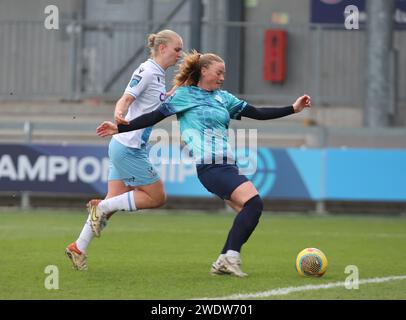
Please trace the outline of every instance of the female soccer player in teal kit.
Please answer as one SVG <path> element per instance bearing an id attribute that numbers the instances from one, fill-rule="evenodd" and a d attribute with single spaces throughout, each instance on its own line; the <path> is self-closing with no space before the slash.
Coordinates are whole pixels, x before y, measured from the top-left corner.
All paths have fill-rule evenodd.
<path id="1" fill-rule="evenodd" d="M 227 132 L 231 118 L 239 120 L 243 117 L 261 120 L 274 119 L 302 111 L 306 107 L 311 107 L 311 98 L 307 95 L 300 96 L 291 106 L 276 108 L 257 108 L 238 98 L 226 91 L 220 89 L 224 81 L 225 71 L 225 63 L 220 57 L 211 53 L 203 54 L 193 51 L 186 55 L 175 78 L 175 84 L 179 88 L 158 109 L 130 121 L 129 125 L 116 125 L 107 121 L 103 122 L 97 129 L 98 135 L 103 137 L 147 127 L 155 124 L 167 117 L 176 114 L 179 122 L 182 138 L 194 156 L 199 180 L 207 190 L 221 198 L 238 213 L 235 218 L 219 257 L 212 265 L 211 274 L 230 274 L 240 277 L 248 275 L 241 270 L 240 250 L 242 246 L 248 239 L 258 224 L 263 208 L 263 204 L 257 190 L 249 179 L 240 173 L 233 156 L 227 147 Z M 224 148 L 213 145 L 219 142 L 223 142 Z M 100 220 L 104 219 L 103 214 L 97 210 Z M 213 134 L 215 138 L 213 143 Z"/>

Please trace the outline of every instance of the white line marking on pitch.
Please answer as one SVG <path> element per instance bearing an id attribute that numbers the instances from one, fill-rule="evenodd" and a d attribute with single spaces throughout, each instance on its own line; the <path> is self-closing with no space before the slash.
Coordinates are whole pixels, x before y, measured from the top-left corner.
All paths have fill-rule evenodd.
<path id="1" fill-rule="evenodd" d="M 345 282 L 336 282 L 319 285 L 309 285 L 294 287 L 280 288 L 262 292 L 255 293 L 241 294 L 236 294 L 227 296 L 210 298 L 206 297 L 202 298 L 195 298 L 191 300 L 228 300 L 247 299 L 264 298 L 274 296 L 287 295 L 291 293 L 297 292 L 301 292 L 314 290 L 327 289 L 341 287 L 345 287 Z M 399 280 L 406 280 L 406 274 L 401 276 L 393 276 L 378 278 L 371 278 L 367 279 L 359 280 L 359 285 L 363 284 L 376 283 L 380 283 Z"/>

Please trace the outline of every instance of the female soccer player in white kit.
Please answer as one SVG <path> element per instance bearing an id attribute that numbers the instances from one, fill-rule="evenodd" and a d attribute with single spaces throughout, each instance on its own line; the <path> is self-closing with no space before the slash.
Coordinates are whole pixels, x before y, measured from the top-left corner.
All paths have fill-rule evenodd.
<path id="1" fill-rule="evenodd" d="M 100 223 L 96 228 L 93 219 L 92 204 L 96 204 L 107 212 L 111 212 L 112 207 L 131 211 L 139 209 L 156 208 L 162 206 L 165 202 L 166 197 L 162 181 L 149 160 L 146 148 L 147 143 L 153 127 L 114 135 L 109 143 L 109 163 L 108 191 L 105 200 L 91 200 L 88 205 L 89 216 L 77 240 L 69 245 L 65 250 L 66 255 L 71 261 L 76 270 L 87 270 L 87 248 L 94 236 L 99 237 L 101 232 Z M 155 34 L 151 34 L 148 38 L 148 46 L 151 51 L 151 58 L 141 64 L 134 72 L 127 86 L 123 95 L 116 104 L 114 116 L 117 124 L 128 124 L 130 120 L 155 110 L 165 99 L 167 95 L 165 85 L 165 72 L 167 68 L 175 65 L 182 56 L 183 48 L 182 38 L 175 32 L 170 30 L 163 30 Z M 111 218 L 112 212 L 107 218 Z M 110 201 L 105 201 L 113 197 Z"/>

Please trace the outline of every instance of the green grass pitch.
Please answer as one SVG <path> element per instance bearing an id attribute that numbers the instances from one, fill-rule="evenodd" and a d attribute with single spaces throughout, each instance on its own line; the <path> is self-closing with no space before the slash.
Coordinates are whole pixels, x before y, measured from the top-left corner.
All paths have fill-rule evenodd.
<path id="1" fill-rule="evenodd" d="M 88 250 L 88 271 L 74 271 L 64 253 L 64 248 L 77 237 L 86 218 L 86 211 L 67 211 L 33 210 L 29 212 L 15 211 L 0 211 L 0 299 L 161 299 L 165 300 L 225 297 L 236 294 L 257 293 L 282 288 L 343 282 L 349 275 L 344 273 L 345 267 L 352 264 L 358 267 L 360 279 L 377 278 L 406 275 L 406 221 L 405 217 L 337 216 L 324 216 L 283 214 L 273 215 L 264 213 L 256 230 L 242 251 L 243 270 L 250 276 L 241 279 L 229 276 L 210 276 L 209 271 L 211 263 L 217 258 L 233 220 L 233 213 L 207 214 L 202 212 L 170 211 L 146 211 L 137 214 L 119 213 L 114 216 L 100 238 L 95 238 Z M 361 284 L 358 289 L 349 290 L 343 287 L 294 292 L 286 295 L 275 295 L 264 299 L 406 299 L 406 278 L 394 281 Z M 297 253 L 307 247 L 317 247 L 326 254 L 329 264 L 328 272 L 321 278 L 301 278 L 295 270 L 294 264 Z M 45 289 L 45 283 L 51 274 L 44 272 L 48 265 L 56 265 L 58 272 L 58 290 Z"/>

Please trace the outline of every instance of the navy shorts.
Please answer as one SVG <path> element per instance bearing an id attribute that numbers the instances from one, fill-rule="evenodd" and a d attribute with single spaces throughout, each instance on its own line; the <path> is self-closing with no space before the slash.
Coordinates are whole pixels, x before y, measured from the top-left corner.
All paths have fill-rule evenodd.
<path id="1" fill-rule="evenodd" d="M 198 164 L 196 167 L 199 180 L 208 191 L 216 195 L 224 200 L 229 200 L 233 191 L 244 182 L 249 181 L 247 177 L 244 175 L 239 174 L 239 170 L 236 164 Z"/>

